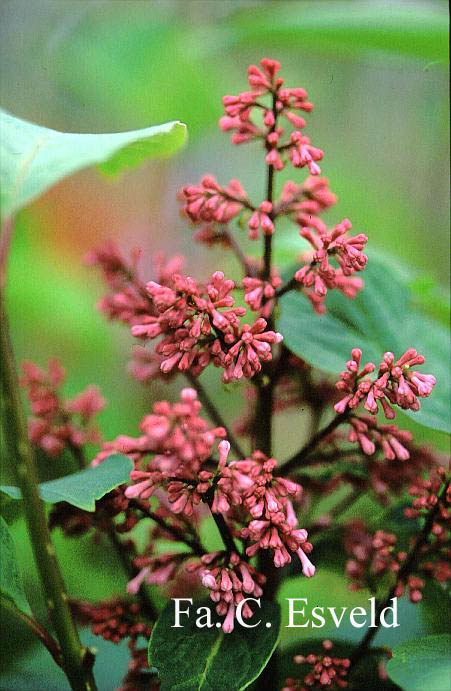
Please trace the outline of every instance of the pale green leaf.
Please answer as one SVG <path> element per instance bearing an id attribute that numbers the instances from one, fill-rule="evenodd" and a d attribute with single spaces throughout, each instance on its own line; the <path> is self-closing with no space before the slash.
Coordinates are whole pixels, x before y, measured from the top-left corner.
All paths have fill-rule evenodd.
<path id="1" fill-rule="evenodd" d="M 129 482 L 130 473 L 133 468 L 133 463 L 129 457 L 119 454 L 113 454 L 100 464 L 95 467 L 90 467 L 82 471 L 40 484 L 39 489 L 40 495 L 43 501 L 50 503 L 66 502 L 85 511 L 95 511 L 95 501 L 102 498 L 106 494 L 120 485 Z M 7 486 L 0 486 L 0 490 L 12 498 L 21 499 L 20 488 Z"/>
<path id="2" fill-rule="evenodd" d="M 115 175 L 123 170 L 137 166 L 148 159 L 169 156 L 182 147 L 186 138 L 186 126 L 177 121 L 133 131 L 113 133 L 91 134 L 65 133 L 43 127 L 20 119 L 0 110 L 0 177 L 2 218 L 8 217 L 38 197 L 47 189 L 70 174 L 92 165 L 97 165 L 101 171 L 108 175 Z"/>

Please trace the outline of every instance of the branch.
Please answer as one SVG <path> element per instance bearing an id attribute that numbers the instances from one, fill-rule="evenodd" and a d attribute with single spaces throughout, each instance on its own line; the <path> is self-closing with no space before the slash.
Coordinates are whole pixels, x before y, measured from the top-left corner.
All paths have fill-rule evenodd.
<path id="1" fill-rule="evenodd" d="M 286 293 L 299 287 L 299 284 L 293 276 L 284 286 L 283 286 L 277 290 L 275 294 L 275 298 L 278 299 L 284 295 Z"/>
<path id="2" fill-rule="evenodd" d="M 272 247 L 272 235 L 264 235 L 264 255 L 263 278 L 266 281 L 270 279 L 271 273 Z M 267 181 L 266 200 L 272 203 L 273 202 L 274 182 L 274 168 L 272 165 L 268 165 L 267 170 Z M 273 95 L 273 102 L 272 107 L 274 118 L 274 125 L 269 129 L 268 134 L 269 134 L 275 131 L 277 122 L 277 115 L 276 102 L 277 98 L 275 92 Z M 272 212 L 270 216 L 272 219 Z M 267 144 L 267 149 L 269 148 Z"/>
<path id="3" fill-rule="evenodd" d="M 254 276 L 255 272 L 248 259 L 242 250 L 241 247 L 230 230 L 226 227 L 223 231 L 223 235 L 226 239 L 242 266 L 245 276 Z"/>
<path id="4" fill-rule="evenodd" d="M 197 537 L 190 538 L 190 537 L 184 535 L 181 531 L 167 523 L 157 514 L 149 509 L 144 503 L 144 502 L 138 499 L 130 499 L 130 505 L 140 511 L 145 517 L 149 518 L 155 522 L 165 531 L 188 546 L 193 552 L 199 556 L 203 556 L 207 551 L 200 542 Z"/>
<path id="5" fill-rule="evenodd" d="M 6 444 L 10 457 L 18 460 L 14 467 L 23 498 L 23 507 L 34 556 L 40 577 L 50 618 L 61 647 L 62 665 L 73 691 L 95 691 L 96 686 L 92 672 L 91 659 L 88 664 L 87 651 L 82 647 L 76 626 L 72 618 L 64 583 L 48 529 L 45 510 L 38 492 L 38 480 L 34 454 L 29 442 L 25 420 L 20 401 L 15 363 L 10 341 L 7 318 L 2 295 L 0 293 L 0 345 L 4 416 L 3 430 Z"/>
<path id="6" fill-rule="evenodd" d="M 0 607 L 14 616 L 26 626 L 46 647 L 58 666 L 63 667 L 61 649 L 59 645 L 52 635 L 48 632 L 46 628 L 33 618 L 29 616 L 18 608 L 7 598 L 1 595 L 0 598 Z"/>
<path id="7" fill-rule="evenodd" d="M 380 603 L 376 609 L 375 621 L 379 621 L 382 610 L 389 606 L 390 602 L 395 595 L 399 583 L 405 581 L 413 568 L 420 554 L 422 549 L 427 542 L 436 517 L 440 511 L 441 505 L 441 501 L 445 496 L 450 482 L 446 482 L 439 496 L 436 505 L 431 509 L 426 518 L 424 525 L 406 559 L 397 574 L 396 581 L 390 590 L 384 601 Z M 351 663 L 349 670 L 350 672 L 366 653 L 369 646 L 379 629 L 378 624 L 373 628 L 368 628 L 366 633 L 359 645 L 354 651 L 350 657 Z"/>
<path id="8" fill-rule="evenodd" d="M 296 454 L 287 461 L 280 469 L 280 475 L 285 476 L 296 468 L 312 453 L 320 442 L 328 436 L 340 425 L 346 421 L 349 415 L 348 410 L 346 412 L 338 415 L 324 428 L 311 438 L 311 440 Z"/>

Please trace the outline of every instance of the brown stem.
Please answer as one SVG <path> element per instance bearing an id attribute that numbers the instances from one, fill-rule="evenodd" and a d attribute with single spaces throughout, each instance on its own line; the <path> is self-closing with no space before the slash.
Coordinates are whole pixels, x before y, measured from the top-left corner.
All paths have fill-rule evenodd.
<path id="1" fill-rule="evenodd" d="M 255 422 L 255 439 L 257 448 L 270 458 L 272 451 L 272 428 L 274 381 L 274 377 L 263 372 L 258 389 L 257 408 Z M 275 600 L 280 580 L 280 575 L 273 562 L 269 550 L 260 550 L 258 561 L 258 569 L 266 575 L 265 592 L 265 597 L 270 600 Z M 274 683 L 278 676 L 278 654 L 274 653 L 257 681 L 257 689 L 263 691 L 270 688 L 274 688 Z M 263 280 L 270 280 L 271 275 L 272 251 L 272 235 L 264 235 L 264 244 L 263 269 L 262 276 Z M 268 165 L 267 172 L 266 200 L 273 203 L 274 189 L 274 166 Z M 268 133 L 274 132 L 277 126 L 276 93 L 273 93 L 272 107 L 274 118 L 274 124 L 270 129 Z M 273 320 L 271 316 L 268 320 L 268 329 L 273 329 Z M 271 212 L 270 217 L 274 218 Z"/>
<path id="2" fill-rule="evenodd" d="M 284 295 L 286 293 L 299 287 L 299 284 L 294 277 L 293 278 L 289 280 L 286 284 L 277 290 L 275 294 L 276 299 L 278 299 Z"/>
<path id="3" fill-rule="evenodd" d="M 328 436 L 340 425 L 347 420 L 349 414 L 347 411 L 338 415 L 324 428 L 311 438 L 311 440 L 297 453 L 286 462 L 280 469 L 280 475 L 285 476 L 294 470 L 303 463 L 306 458 L 312 453 L 320 442 Z"/>
<path id="4" fill-rule="evenodd" d="M 188 546 L 196 555 L 203 556 L 207 551 L 196 536 L 192 538 L 185 535 L 176 528 L 167 523 L 157 514 L 149 509 L 144 502 L 138 499 L 130 500 L 130 505 L 138 509 L 145 517 L 149 518 L 158 524 L 163 530 Z"/>
<path id="5" fill-rule="evenodd" d="M 226 227 L 223 232 L 223 235 L 226 239 L 229 245 L 234 252 L 237 258 L 242 265 L 245 276 L 252 276 L 256 275 L 254 269 L 249 262 L 241 247 L 230 230 Z"/>
<path id="6" fill-rule="evenodd" d="M 395 584 L 393 585 L 384 601 L 379 604 L 376 609 L 375 621 L 377 622 L 380 618 L 381 612 L 389 605 L 397 590 L 399 584 L 404 582 L 413 569 L 422 550 L 427 542 L 435 520 L 440 511 L 442 499 L 446 496 L 449 482 L 446 482 L 438 497 L 438 500 L 436 504 L 427 515 L 424 525 L 406 559 L 403 563 L 397 575 Z M 366 653 L 369 645 L 379 630 L 377 625 L 373 628 L 368 628 L 367 631 L 359 645 L 353 652 L 350 657 L 351 661 L 351 665 L 349 669 L 351 671 Z"/>
<path id="7" fill-rule="evenodd" d="M 29 629 L 46 647 L 58 666 L 62 667 L 63 665 L 62 655 L 60 646 L 47 629 L 34 619 L 19 609 L 7 598 L 1 595 L 0 596 L 0 607 L 7 612 L 15 617 Z"/>

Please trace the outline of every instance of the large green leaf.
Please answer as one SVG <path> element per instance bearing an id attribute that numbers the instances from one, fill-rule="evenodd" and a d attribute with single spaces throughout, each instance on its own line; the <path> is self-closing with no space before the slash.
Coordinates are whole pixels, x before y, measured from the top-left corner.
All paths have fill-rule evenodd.
<path id="1" fill-rule="evenodd" d="M 451 634 L 440 634 L 413 639 L 394 647 L 392 651 L 393 656 L 387 665 L 387 671 L 391 679 L 401 686 L 406 691 L 422 691 L 429 689 L 436 691 L 448 691 L 451 687 L 451 661 L 450 657 L 451 647 Z"/>
<path id="2" fill-rule="evenodd" d="M 227 44 L 229 50 L 235 45 L 276 45 L 285 44 L 310 54 L 324 53 L 340 57 L 350 57 L 380 53 L 384 55 L 404 55 L 428 61 L 439 61 L 445 67 L 448 62 L 448 22 L 447 13 L 444 6 L 428 4 L 394 3 L 381 5 L 376 2 L 360 2 L 350 3 L 344 0 L 315 1 L 298 3 L 280 1 L 275 14 L 272 7 L 259 6 L 243 10 L 221 23 L 209 42 L 210 50 L 215 51 Z"/>
<path id="3" fill-rule="evenodd" d="M 182 628 L 174 628 L 174 601 L 170 602 L 163 611 L 154 627 L 149 645 L 149 664 L 157 668 L 161 682 L 161 691 L 238 691 L 247 687 L 258 677 L 268 661 L 277 644 L 280 625 L 280 611 L 277 604 L 261 600 L 261 609 L 257 607 L 254 616 L 245 622 L 251 626 L 261 620 L 261 624 L 251 629 L 246 629 L 237 624 L 231 634 L 224 634 L 214 610 L 211 600 L 194 603 L 190 609 L 191 617 L 181 616 Z M 196 628 L 196 610 L 199 606 L 208 607 L 212 613 L 211 619 L 214 624 L 213 628 Z M 187 603 L 181 603 L 184 610 Z"/>
<path id="4" fill-rule="evenodd" d="M 66 502 L 81 509 L 91 512 L 95 511 L 95 501 L 101 498 L 116 487 L 129 481 L 130 473 L 133 468 L 133 463 L 129 457 L 119 454 L 113 454 L 102 463 L 95 467 L 90 467 L 82 471 L 40 484 L 39 489 L 41 497 L 45 502 L 51 503 Z M 20 488 L 7 486 L 0 486 L 0 490 L 12 498 L 21 499 Z"/>
<path id="5" fill-rule="evenodd" d="M 0 200 L 3 218 L 10 216 L 39 196 L 47 189 L 63 178 L 83 168 L 96 164 L 106 175 L 114 175 L 125 169 L 134 167 L 151 158 L 168 156 L 174 153 L 184 144 L 186 136 L 186 126 L 177 121 L 133 131 L 116 133 L 90 134 L 63 133 L 22 120 L 0 110 L 0 154 L 1 168 L 0 181 L 1 193 Z"/>
<path id="6" fill-rule="evenodd" d="M 364 361 L 381 362 L 384 351 L 393 351 L 398 357 L 410 347 L 414 347 L 426 357 L 426 363 L 422 369 L 435 375 L 438 382 L 430 398 L 421 401 L 421 410 L 416 413 L 405 411 L 407 415 L 426 427 L 447 432 L 450 428 L 449 395 L 449 375 L 447 367 L 450 346 L 447 329 L 426 317 L 411 306 L 411 298 L 407 286 L 408 278 L 384 259 L 371 255 L 364 274 L 365 286 L 355 300 L 350 300 L 337 291 L 331 291 L 327 297 L 327 314 L 319 316 L 313 313 L 310 303 L 303 294 L 296 292 L 287 293 L 281 300 L 281 315 L 278 326 L 284 337 L 285 344 L 294 352 L 319 369 L 338 375 L 349 358 L 352 348 L 362 348 Z"/>
<path id="7" fill-rule="evenodd" d="M 21 610 L 27 613 L 31 611 L 24 591 L 17 563 L 14 543 L 9 530 L 8 526 L 0 515 L 0 561 L 1 565 L 0 572 L 0 590 L 1 594 L 8 598 Z"/>

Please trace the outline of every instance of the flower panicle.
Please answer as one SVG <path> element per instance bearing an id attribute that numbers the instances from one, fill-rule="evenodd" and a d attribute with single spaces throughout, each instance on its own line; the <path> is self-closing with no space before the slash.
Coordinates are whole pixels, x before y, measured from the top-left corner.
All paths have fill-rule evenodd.
<path id="1" fill-rule="evenodd" d="M 305 89 L 285 87 L 283 78 L 277 76 L 281 66 L 278 61 L 265 58 L 260 61 L 261 68 L 252 64 L 248 69 L 248 78 L 250 90 L 242 92 L 236 96 L 228 95 L 223 98 L 225 114 L 220 120 L 220 127 L 224 132 L 232 132 L 232 143 L 238 145 L 254 140 L 261 140 L 266 150 L 266 163 L 281 171 L 289 161 L 294 168 L 308 167 L 311 175 L 319 175 L 321 171 L 318 162 L 322 160 L 324 154 L 322 150 L 312 145 L 310 139 L 302 131 L 306 124 L 304 117 L 297 111 L 308 113 L 314 108 Z M 279 118 L 284 118 L 284 128 L 277 122 Z M 261 117 L 254 119 L 257 114 Z"/>
<path id="2" fill-rule="evenodd" d="M 396 415 L 394 404 L 405 410 L 419 411 L 420 407 L 419 398 L 427 397 L 431 394 L 437 378 L 429 374 L 424 374 L 412 368 L 425 363 L 425 358 L 413 348 L 409 348 L 397 361 L 392 352 L 386 352 L 378 369 L 377 377 L 374 381 L 368 376 L 376 370 L 374 363 L 369 362 L 360 370 L 362 359 L 362 351 L 357 348 L 352 351 L 352 359 L 346 363 L 346 370 L 341 373 L 336 387 L 346 395 L 335 405 L 335 412 L 342 414 L 347 410 L 351 411 L 355 409 L 363 402 L 365 409 L 374 415 L 378 413 L 380 403 L 385 417 L 392 420 Z"/>
<path id="3" fill-rule="evenodd" d="M 31 361 L 27 361 L 22 364 L 23 375 L 20 380 L 21 385 L 26 389 L 31 406 L 32 415 L 28 421 L 28 434 L 31 442 L 43 450 L 51 457 L 57 457 L 69 446 L 80 448 L 89 443 L 98 443 L 100 439 L 100 432 L 94 422 L 95 417 L 104 407 L 106 403 L 97 386 L 91 385 L 71 399 L 67 399 L 62 396 L 60 390 L 65 378 L 65 371 L 58 359 L 54 358 L 49 361 L 47 372 Z"/>
<path id="4" fill-rule="evenodd" d="M 205 554 L 198 562 L 191 563 L 187 567 L 188 571 L 198 573 L 202 585 L 210 591 L 210 598 L 215 604 L 216 614 L 225 617 L 222 626 L 224 633 L 231 633 L 234 629 L 237 608 L 241 605 L 241 616 L 245 619 L 252 617 L 253 612 L 248 603 L 241 604 L 248 597 L 260 598 L 263 594 L 262 588 L 267 578 L 260 573 L 248 562 L 242 559 L 237 553 L 233 552 L 229 555 L 219 552 Z"/>
<path id="5" fill-rule="evenodd" d="M 348 684 L 347 678 L 351 663 L 350 658 L 340 658 L 332 654 L 333 645 L 330 640 L 323 640 L 322 645 L 324 652 L 321 654 L 310 653 L 306 655 L 297 655 L 292 659 L 297 665 L 310 666 L 311 670 L 306 673 L 302 681 L 292 677 L 286 679 L 282 691 L 306 691 L 313 687 L 333 689 L 347 688 Z"/>
<path id="6" fill-rule="evenodd" d="M 174 274 L 169 285 L 162 285 L 151 281 L 145 286 L 152 307 L 139 323 L 132 326 L 132 335 L 143 340 L 160 339 L 155 348 L 155 353 L 161 357 L 160 370 L 166 375 L 175 370 L 189 371 L 196 377 L 211 363 L 224 369 L 223 380 L 227 382 L 245 377 L 250 379 L 261 370 L 262 363 L 273 359 L 271 346 L 281 342 L 282 335 L 266 328 L 267 322 L 261 317 L 252 325 L 240 323 L 246 309 L 234 306 L 235 301 L 232 293 L 236 283 L 226 278 L 222 272 L 216 271 L 205 286 L 200 284 L 191 277 Z"/>

